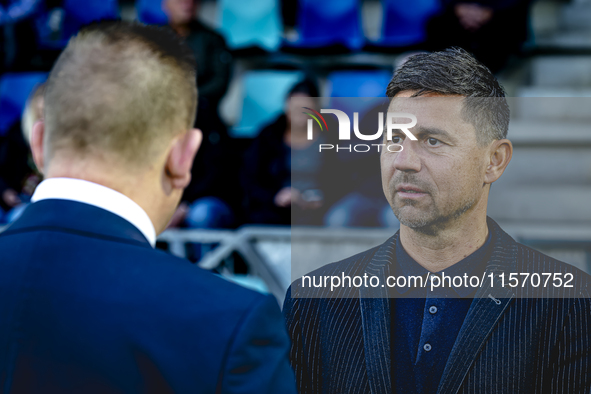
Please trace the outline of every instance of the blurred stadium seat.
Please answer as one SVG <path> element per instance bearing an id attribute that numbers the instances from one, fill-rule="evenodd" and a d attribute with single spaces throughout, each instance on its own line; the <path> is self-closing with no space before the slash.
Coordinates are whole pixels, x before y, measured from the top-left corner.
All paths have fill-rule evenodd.
<path id="1" fill-rule="evenodd" d="M 259 0 L 255 1 L 233 0 L 220 0 L 218 3 L 218 12 L 220 23 L 220 31 L 224 36 L 227 42 L 228 47 L 233 50 L 257 47 L 270 52 L 276 51 L 279 47 L 283 28 L 280 16 L 280 8 L 278 0 Z"/>
<path id="2" fill-rule="evenodd" d="M 303 78 L 303 73 L 298 71 L 282 71 L 267 70 L 263 71 L 252 71 L 245 74 L 243 80 L 243 102 L 242 106 L 241 117 L 237 125 L 232 129 L 231 134 L 234 137 L 255 137 L 264 126 L 274 120 L 284 109 L 285 100 L 287 94 L 293 85 Z"/>
<path id="3" fill-rule="evenodd" d="M 419 44 L 423 43 L 426 39 L 426 25 L 430 17 L 440 11 L 441 7 L 439 0 L 415 0 L 411 2 L 402 2 L 398 0 L 382 0 L 383 13 L 382 34 L 380 38 L 377 42 L 371 44 L 386 47 L 402 47 Z"/>
<path id="4" fill-rule="evenodd" d="M 286 43 L 287 47 L 316 48 L 337 45 L 342 45 L 353 51 L 361 49 L 365 42 L 361 22 L 361 4 L 359 0 L 327 0 L 320 2 L 313 0 L 298 0 L 298 15 L 296 28 L 299 34 L 298 40 Z"/>
<path id="5" fill-rule="evenodd" d="M 35 72 L 29 73 L 8 73 L 3 75 L 0 79 L 0 135 L 2 135 L 20 118 L 28 97 L 35 86 L 45 81 L 47 77 L 47 73 Z"/>
<path id="6" fill-rule="evenodd" d="M 168 18 L 162 8 L 162 0 L 136 0 L 136 9 L 139 22 L 140 21 L 147 24 L 165 24 L 168 22 Z"/>
<path id="7" fill-rule="evenodd" d="M 361 118 L 367 111 L 377 105 L 384 103 L 384 98 L 386 95 L 386 88 L 392 77 L 392 72 L 385 70 L 364 70 L 362 71 L 351 70 L 347 71 L 337 71 L 333 72 L 328 76 L 329 94 L 331 98 L 329 108 L 339 109 L 347 113 L 353 121 L 352 112 L 358 112 Z M 348 99 L 345 98 L 360 98 L 356 100 Z"/>
<path id="8" fill-rule="evenodd" d="M 392 77 L 392 72 L 384 70 L 364 70 L 362 71 L 352 70 L 346 71 L 336 71 L 331 73 L 328 78 L 330 83 L 329 91 L 331 97 L 385 97 L 385 90 Z"/>
<path id="9" fill-rule="evenodd" d="M 77 0 L 63 0 L 64 17 L 62 38 L 66 40 L 71 36 L 77 33 L 81 27 L 94 21 L 109 19 L 116 19 L 119 15 L 119 6 L 117 0 L 87 0 L 83 1 Z"/>

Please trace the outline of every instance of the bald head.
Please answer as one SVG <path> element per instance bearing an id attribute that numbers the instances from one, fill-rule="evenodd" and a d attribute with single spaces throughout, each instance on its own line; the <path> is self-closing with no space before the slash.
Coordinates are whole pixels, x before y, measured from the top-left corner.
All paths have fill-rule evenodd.
<path id="1" fill-rule="evenodd" d="M 142 168 L 164 152 L 173 138 L 190 129 L 194 121 L 197 100 L 195 63 L 190 50 L 170 29 L 125 22 L 102 22 L 85 28 L 71 40 L 53 68 L 47 83 L 45 98 L 45 120 L 44 153 L 46 165 L 52 160 L 61 156 L 89 159 L 95 158 L 108 162 L 125 164 L 128 169 Z"/>

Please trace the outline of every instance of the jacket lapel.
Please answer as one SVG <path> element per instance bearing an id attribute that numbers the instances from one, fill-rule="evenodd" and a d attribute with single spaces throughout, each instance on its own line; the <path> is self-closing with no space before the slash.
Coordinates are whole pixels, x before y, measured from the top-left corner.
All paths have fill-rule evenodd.
<path id="1" fill-rule="evenodd" d="M 515 272 L 516 267 L 517 243 L 492 220 L 488 218 L 489 230 L 494 232 L 495 240 L 491 257 L 486 269 L 486 279 L 491 272 L 494 276 L 492 284 L 490 279 L 485 280 L 485 285 L 478 290 L 458 335 L 449 357 L 437 393 L 457 393 L 476 358 L 500 319 L 507 310 L 515 295 L 509 287 L 503 288 L 498 278 L 499 273 Z M 360 301 L 366 365 L 371 393 L 392 392 L 390 348 L 390 320 L 389 295 L 387 287 L 362 287 L 360 289 Z M 380 277 L 380 283 L 385 283 L 385 279 L 389 274 L 389 267 L 396 262 L 395 246 L 400 233 L 397 233 L 380 247 L 366 268 L 367 274 Z"/>
<path id="2" fill-rule="evenodd" d="M 391 375 L 390 344 L 390 313 L 388 293 L 387 288 L 379 286 L 375 288 L 360 286 L 360 303 L 364 343 L 365 360 L 371 393 L 387 393 L 392 392 Z M 366 274 L 380 277 L 380 283 L 385 283 L 385 279 L 389 273 L 389 266 L 395 257 L 395 248 L 398 232 L 380 247 L 366 268 Z"/>
<path id="3" fill-rule="evenodd" d="M 504 272 L 514 272 L 516 268 L 517 246 L 514 240 L 510 237 L 493 221 L 489 217 L 489 229 L 494 232 L 496 239 L 491 257 L 486 269 L 485 279 L 485 286 L 481 287 L 477 292 L 458 335 L 446 364 L 438 389 L 437 393 L 457 393 L 476 358 L 500 319 L 507 309 L 515 295 L 510 287 L 503 288 L 497 274 Z M 489 275 L 491 273 L 495 275 L 492 284 Z"/>

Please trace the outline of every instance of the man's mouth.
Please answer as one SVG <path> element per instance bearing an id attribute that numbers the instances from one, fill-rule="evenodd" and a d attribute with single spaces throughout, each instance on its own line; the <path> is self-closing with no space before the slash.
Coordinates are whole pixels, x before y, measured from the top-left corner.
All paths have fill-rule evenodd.
<path id="1" fill-rule="evenodd" d="M 415 186 L 411 185 L 399 185 L 396 187 L 396 191 L 400 192 L 413 193 L 425 193 L 425 191 Z"/>
<path id="2" fill-rule="evenodd" d="M 427 194 L 425 191 L 415 186 L 411 185 L 399 185 L 396 187 L 396 191 L 399 196 L 406 198 L 414 198 L 423 196 Z"/>

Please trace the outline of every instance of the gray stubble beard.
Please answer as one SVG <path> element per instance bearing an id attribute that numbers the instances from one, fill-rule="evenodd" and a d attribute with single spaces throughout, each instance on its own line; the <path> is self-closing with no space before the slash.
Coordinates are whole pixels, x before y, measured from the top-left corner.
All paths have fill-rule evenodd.
<path id="1" fill-rule="evenodd" d="M 393 203 L 390 204 L 395 216 L 397 217 L 401 224 L 423 234 L 430 235 L 435 235 L 442 229 L 446 228 L 449 223 L 460 218 L 464 214 L 477 203 L 476 197 L 473 197 L 458 209 L 448 215 L 442 215 L 437 207 L 433 206 L 434 211 L 432 215 L 425 215 L 428 217 L 410 218 L 404 217 L 401 212 L 402 208 L 397 206 Z"/>

